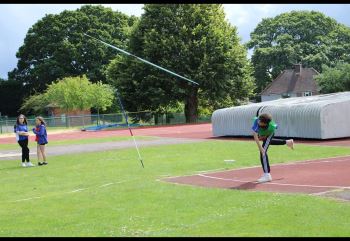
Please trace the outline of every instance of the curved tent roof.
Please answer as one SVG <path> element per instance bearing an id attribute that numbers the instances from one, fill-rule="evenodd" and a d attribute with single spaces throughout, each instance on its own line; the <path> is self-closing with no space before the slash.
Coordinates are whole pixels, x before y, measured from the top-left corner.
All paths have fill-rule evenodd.
<path id="1" fill-rule="evenodd" d="M 212 128 L 214 136 L 252 136 L 252 121 L 253 117 L 257 116 L 257 112 L 260 108 L 259 114 L 266 113 L 271 114 L 278 127 L 274 136 L 285 137 L 324 139 L 350 137 L 350 92 L 341 92 L 339 93 L 329 94 L 305 97 L 297 97 L 263 102 L 240 106 L 221 109 L 216 110 L 212 115 Z"/>

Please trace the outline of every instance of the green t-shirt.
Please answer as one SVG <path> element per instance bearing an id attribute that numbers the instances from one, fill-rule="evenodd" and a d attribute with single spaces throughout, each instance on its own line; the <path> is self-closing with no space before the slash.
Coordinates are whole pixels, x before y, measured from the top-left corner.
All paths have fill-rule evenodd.
<path id="1" fill-rule="evenodd" d="M 268 128 L 264 129 L 259 127 L 258 122 L 258 117 L 254 117 L 253 120 L 253 125 L 252 130 L 256 132 L 260 136 L 269 136 L 277 129 L 277 125 L 272 119 L 269 123 Z"/>

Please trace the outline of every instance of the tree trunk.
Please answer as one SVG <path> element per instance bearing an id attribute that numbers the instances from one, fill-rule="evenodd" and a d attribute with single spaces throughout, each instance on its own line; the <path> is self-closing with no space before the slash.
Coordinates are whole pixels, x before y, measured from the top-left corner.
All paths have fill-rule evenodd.
<path id="1" fill-rule="evenodd" d="M 197 96 L 198 90 L 197 88 L 191 88 L 189 94 L 185 100 L 185 113 L 186 123 L 195 123 L 197 122 L 198 114 L 197 112 L 198 108 L 198 100 Z"/>
<path id="2" fill-rule="evenodd" d="M 99 114 L 100 116 L 99 112 L 99 108 L 97 108 L 97 126 L 99 126 L 99 118 L 100 120 Z"/>

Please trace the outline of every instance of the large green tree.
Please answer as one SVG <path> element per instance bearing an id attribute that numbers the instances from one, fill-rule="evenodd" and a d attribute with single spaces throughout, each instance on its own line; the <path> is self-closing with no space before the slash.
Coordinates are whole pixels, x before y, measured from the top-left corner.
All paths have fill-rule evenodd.
<path id="1" fill-rule="evenodd" d="M 43 91 L 54 80 L 70 76 L 74 76 L 86 74 L 92 82 L 101 81 L 105 82 L 104 70 L 111 59 L 117 54 L 94 40 L 87 38 L 83 33 L 91 33 L 121 47 L 125 47 L 128 39 L 129 27 L 132 26 L 136 19 L 135 17 L 130 17 L 117 11 L 101 6 L 84 5 L 79 9 L 72 11 L 65 10 L 59 14 L 48 14 L 32 26 L 28 31 L 23 44 L 19 49 L 16 55 L 18 59 L 17 67 L 13 71 L 9 73 L 9 78 L 19 81 L 26 85 L 27 95 Z"/>
<path id="2" fill-rule="evenodd" d="M 204 99 L 208 101 L 204 102 L 212 108 L 222 107 L 228 104 L 233 105 L 239 100 L 246 98 L 253 92 L 253 86 L 251 76 L 251 72 L 244 47 L 240 45 L 236 27 L 230 25 L 225 19 L 225 15 L 221 4 L 145 4 L 143 14 L 131 35 L 130 42 L 128 50 L 133 54 L 199 83 L 199 86 L 191 84 L 182 79 L 160 70 L 128 56 L 120 56 L 111 62 L 107 72 L 109 80 L 116 85 L 122 94 L 126 108 L 130 111 L 148 110 L 161 112 L 178 105 L 179 101 L 184 103 L 184 110 L 187 122 L 193 122 L 197 120 L 199 100 Z"/>
<path id="3" fill-rule="evenodd" d="M 258 92 L 262 91 L 265 87 L 285 69 L 290 67 L 294 64 L 301 63 L 306 67 L 314 67 L 317 71 L 322 72 L 322 65 L 333 66 L 340 60 L 350 63 L 350 28 L 319 12 L 313 11 L 292 11 L 290 12 L 281 14 L 273 18 L 266 18 L 261 21 L 250 35 L 251 39 L 247 44 L 248 48 L 253 49 L 253 52 L 251 60 L 254 67 L 254 73 L 258 88 Z"/>
<path id="4" fill-rule="evenodd" d="M 17 111 L 20 107 L 24 93 L 23 92 L 23 86 L 21 82 L 17 81 L 12 81 L 4 80 L 0 79 L 0 112 L 2 116 L 6 115 L 11 117 L 16 116 L 19 114 Z"/>
<path id="5" fill-rule="evenodd" d="M 330 93 L 346 91 L 350 91 L 350 64 L 348 63 L 338 62 L 335 67 L 333 67 L 323 66 L 323 71 L 319 76 L 318 74 L 315 78 L 318 83 L 320 87 L 320 92 L 323 93 Z"/>

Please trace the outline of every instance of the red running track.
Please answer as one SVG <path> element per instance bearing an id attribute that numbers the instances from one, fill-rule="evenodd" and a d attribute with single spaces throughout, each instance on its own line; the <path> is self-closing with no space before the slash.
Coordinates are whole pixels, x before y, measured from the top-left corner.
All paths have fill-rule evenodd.
<path id="1" fill-rule="evenodd" d="M 279 164 L 271 165 L 271 169 L 272 181 L 265 183 L 257 183 L 256 181 L 262 174 L 262 167 L 256 167 L 237 169 L 225 171 L 201 173 L 189 176 L 172 177 L 164 178 L 164 181 L 181 184 L 194 185 L 205 187 L 235 189 L 259 191 L 281 192 L 288 193 L 297 193 L 320 194 L 338 189 L 350 189 L 350 177 L 349 173 L 350 167 L 350 156 L 340 157 L 316 160 L 304 161 L 296 162 L 288 164 Z"/>
<path id="2" fill-rule="evenodd" d="M 204 139 L 238 140 L 245 141 L 253 141 L 253 139 L 249 137 L 214 137 L 212 134 L 212 127 L 211 123 L 206 123 L 204 124 L 195 124 L 175 125 L 169 126 L 147 127 L 143 127 L 133 128 L 132 131 L 135 136 L 153 136 L 162 137 Z M 50 129 L 48 127 L 48 136 L 49 140 L 72 140 L 90 138 L 101 138 L 109 136 L 129 136 L 130 134 L 128 129 L 109 130 L 108 129 L 100 131 L 73 131 L 61 133 L 50 133 Z M 299 143 L 316 145 L 339 146 L 350 146 L 350 138 L 339 138 L 341 139 L 323 140 L 316 140 L 296 139 L 294 143 Z M 13 137 L 0 137 L 0 144 L 7 144 L 16 143 L 14 134 Z M 34 141 L 35 137 L 30 135 L 30 141 Z"/>

